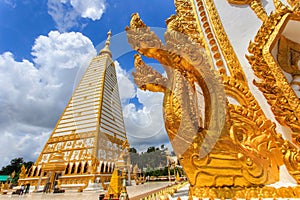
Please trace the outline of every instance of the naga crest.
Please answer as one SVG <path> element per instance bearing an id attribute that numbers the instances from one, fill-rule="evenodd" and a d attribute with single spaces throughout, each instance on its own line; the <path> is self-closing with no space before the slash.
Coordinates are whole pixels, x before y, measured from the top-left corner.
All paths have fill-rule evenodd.
<path id="1" fill-rule="evenodd" d="M 211 195 L 219 198 L 246 197 L 243 188 L 253 188 L 274 183 L 279 181 L 279 167 L 285 165 L 289 173 L 300 184 L 299 149 L 299 117 L 293 107 L 300 109 L 299 99 L 294 99 L 295 93 L 290 83 L 283 79 L 277 74 L 273 74 L 275 69 L 280 73 L 277 68 L 281 68 L 295 76 L 299 76 L 297 67 L 293 67 L 291 62 L 296 63 L 300 60 L 298 46 L 283 36 L 269 37 L 280 26 L 285 25 L 281 20 L 292 19 L 299 20 L 300 16 L 297 6 L 292 9 L 274 0 L 276 10 L 268 16 L 259 0 L 228 0 L 230 4 L 249 5 L 263 22 L 263 24 L 253 42 L 250 42 L 248 60 L 258 78 L 254 83 L 264 95 L 280 125 L 288 127 L 292 130 L 291 140 L 285 140 L 276 130 L 276 125 L 264 113 L 258 101 L 251 92 L 242 67 L 225 33 L 212 0 L 207 0 L 205 4 L 200 0 L 193 1 L 185 0 L 175 0 L 176 14 L 166 20 L 167 28 L 164 37 L 164 44 L 158 37 L 140 18 L 138 14 L 133 14 L 130 22 L 130 26 L 126 28 L 129 44 L 139 53 L 135 55 L 134 65 L 136 70 L 133 74 L 135 82 L 140 89 L 164 93 L 163 107 L 165 127 L 174 151 L 178 157 L 190 183 L 190 194 L 199 197 L 207 197 Z M 266 57 L 265 47 L 269 40 L 279 38 L 277 59 L 282 66 L 277 66 Z M 165 71 L 165 77 L 143 61 L 141 55 L 155 59 L 161 63 Z M 265 188 L 260 191 L 260 197 L 272 197 L 278 195 L 275 189 Z M 294 59 L 286 59 L 289 49 L 293 47 Z M 257 197 L 258 193 L 252 194 L 248 193 L 252 197 Z M 284 91 L 288 91 L 289 95 L 285 95 Z M 230 194 L 226 192 L 231 187 Z"/>

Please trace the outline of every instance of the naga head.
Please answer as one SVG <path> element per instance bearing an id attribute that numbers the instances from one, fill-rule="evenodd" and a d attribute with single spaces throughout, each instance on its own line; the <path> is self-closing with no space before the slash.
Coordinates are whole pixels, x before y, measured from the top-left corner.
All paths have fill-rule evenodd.
<path id="1" fill-rule="evenodd" d="M 177 18 L 173 16 L 168 21 L 168 29 L 164 34 L 165 44 L 147 27 L 146 27 L 137 14 L 134 14 L 129 27 L 126 28 L 129 43 L 139 54 L 135 55 L 134 65 L 136 70 L 133 74 L 135 82 L 140 89 L 164 93 L 163 110 L 166 130 L 175 153 L 183 159 L 189 159 L 195 153 L 204 157 L 211 151 L 224 129 L 226 110 L 226 104 L 224 90 L 221 83 L 220 77 L 215 72 L 208 61 L 204 47 L 196 43 L 186 35 L 172 29 L 176 27 L 176 23 L 171 22 Z M 162 65 L 167 75 L 164 76 L 143 62 L 141 55 L 158 60 Z M 194 170 L 191 164 L 186 165 Z"/>

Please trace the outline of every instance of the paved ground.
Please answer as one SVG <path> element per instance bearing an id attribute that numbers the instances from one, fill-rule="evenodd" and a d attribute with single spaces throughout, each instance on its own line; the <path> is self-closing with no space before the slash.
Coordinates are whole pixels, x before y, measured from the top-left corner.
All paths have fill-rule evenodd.
<path id="1" fill-rule="evenodd" d="M 73 200 L 98 200 L 98 198 L 99 194 L 94 192 L 89 192 L 87 193 L 73 193 L 55 194 L 43 194 L 35 193 L 23 195 L 1 195 L 0 198 L 1 200 L 4 199 L 21 199 L 40 200 L 38 199 L 45 200 L 43 199 L 50 200 L 64 200 L 68 199 Z"/>
<path id="2" fill-rule="evenodd" d="M 181 188 L 175 193 L 173 197 L 170 198 L 170 200 L 177 200 L 179 196 L 181 200 L 188 200 L 189 184 L 186 184 L 185 186 Z"/>
<path id="3" fill-rule="evenodd" d="M 37 200 L 41 199 L 42 200 L 46 199 L 47 200 L 67 200 L 65 199 L 72 200 L 98 200 L 99 198 L 99 192 L 93 192 L 95 191 L 79 193 L 77 192 L 69 192 L 67 191 L 66 193 L 58 194 L 54 194 L 52 193 L 48 194 L 38 193 L 34 193 L 23 195 L 13 195 L 9 194 L 7 195 L 0 195 L 0 200 L 9 199 L 20 199 Z M 142 185 L 132 186 L 127 187 L 128 194 L 131 200 L 138 199 L 134 197 L 139 197 L 144 194 L 150 193 L 165 187 L 170 183 L 167 182 L 150 182 L 152 183 L 147 183 Z"/>
<path id="4" fill-rule="evenodd" d="M 161 189 L 168 186 L 171 183 L 167 182 L 149 182 L 151 183 L 143 184 L 144 185 L 131 186 L 127 187 L 127 191 L 130 199 L 135 200 L 135 199 L 139 199 L 148 194 Z"/>

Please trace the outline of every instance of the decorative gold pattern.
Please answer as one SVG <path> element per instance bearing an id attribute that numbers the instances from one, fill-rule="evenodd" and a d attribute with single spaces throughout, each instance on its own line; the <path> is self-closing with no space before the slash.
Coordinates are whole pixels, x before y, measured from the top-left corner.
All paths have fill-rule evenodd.
<path id="1" fill-rule="evenodd" d="M 164 101 L 165 123 L 167 131 L 175 152 L 181 156 L 181 164 L 185 169 L 193 188 L 208 186 L 251 186 L 251 185 L 272 183 L 278 180 L 278 162 L 274 155 L 279 151 L 274 128 L 270 121 L 265 118 L 257 103 L 247 88 L 232 79 L 224 77 L 225 90 L 234 97 L 241 97 L 241 106 L 230 105 L 226 106 L 220 78 L 207 63 L 203 48 L 198 46 L 186 37 L 169 28 L 165 35 L 166 47 L 162 44 L 156 35 L 147 28 L 139 28 L 139 24 L 143 24 L 136 13 L 133 17 L 135 24 L 131 21 L 131 27 L 127 29 L 129 43 L 140 53 L 148 57 L 155 58 L 165 66 L 168 78 L 164 78 L 144 63 L 139 55 L 135 55 L 135 66 L 137 70 L 135 74 L 135 80 L 140 88 L 158 92 L 164 92 L 165 96 Z M 199 85 L 203 92 L 205 104 L 205 115 L 201 116 L 196 106 L 196 94 L 195 85 Z M 215 146 L 208 152 L 209 145 L 213 145 L 211 140 L 218 137 L 219 133 L 220 137 Z M 200 158 L 201 145 L 203 145 L 205 156 Z M 225 119 L 229 120 L 226 126 L 221 122 Z M 204 124 L 199 123 L 203 117 L 205 119 Z M 227 87 L 236 85 L 240 87 Z M 221 106 L 217 109 L 213 106 Z M 249 105 L 254 106 L 247 109 Z M 210 121 L 214 121 L 213 126 Z"/>
<path id="2" fill-rule="evenodd" d="M 241 81 L 242 83 L 242 81 L 246 82 L 246 78 L 242 69 L 242 67 L 239 61 L 227 36 L 221 21 L 214 3 L 213 0 L 205 0 L 207 1 L 200 0 L 196 0 L 198 8 L 201 17 L 201 13 L 203 13 L 207 12 L 208 18 L 212 25 L 211 29 L 212 29 L 214 34 L 216 35 L 216 39 L 221 49 L 221 53 L 223 56 L 225 60 L 230 72 L 230 76 Z M 216 40 L 212 40 L 208 43 L 216 45 Z M 209 30 L 209 27 L 207 27 L 207 30 Z M 209 26 L 209 24 L 206 25 Z"/>
<path id="3" fill-rule="evenodd" d="M 300 183 L 300 157 L 299 152 L 294 146 L 300 140 L 297 133 L 299 129 L 298 118 L 299 101 L 270 52 L 274 45 L 273 41 L 279 37 L 273 34 L 282 31 L 282 26 L 286 24 L 286 20 L 292 18 L 299 19 L 298 12 L 294 7 L 295 13 L 279 1 L 274 0 L 276 11 L 267 16 L 259 0 L 231 0 L 230 3 L 250 5 L 259 17 L 263 20 L 263 24 L 254 40 L 249 46 L 249 51 L 251 55 L 247 57 L 256 75 L 261 81 L 254 82 L 264 94 L 272 108 L 277 120 L 284 126 L 290 127 L 293 131 L 293 143 L 285 140 L 275 130 L 275 125 L 264 114 L 257 101 L 250 91 L 243 70 L 227 37 L 214 4 L 213 0 L 175 0 L 177 15 L 171 16 L 167 21 L 167 30 L 164 37 L 165 46 L 159 39 L 142 21 L 138 14 L 133 14 L 130 26 L 126 28 L 129 43 L 139 54 L 135 56 L 135 68 L 134 79 L 140 89 L 164 93 L 164 99 L 163 103 L 165 126 L 174 150 L 179 158 L 189 180 L 190 184 L 190 195 L 200 197 L 226 198 L 275 197 L 300 197 L 299 188 L 284 188 L 260 187 L 264 185 L 274 183 L 279 180 L 279 166 L 285 164 L 290 174 Z M 144 63 L 140 54 L 158 60 L 164 67 L 167 77 L 163 76 L 149 66 Z M 189 17 L 191 20 L 188 29 L 186 21 Z M 220 63 L 210 61 L 216 58 L 220 59 Z M 217 73 L 212 65 L 219 67 Z M 230 74 L 226 74 L 225 67 L 229 70 Z M 203 97 L 201 102 L 198 95 Z M 186 18 L 180 17 L 183 13 Z"/>
<path id="4" fill-rule="evenodd" d="M 266 198 L 295 198 L 299 197 L 300 193 L 300 187 L 283 187 L 276 189 L 274 187 L 262 186 L 257 186 L 253 187 L 209 187 L 197 188 L 192 192 L 200 195 L 198 196 L 201 198 L 209 197 L 211 199 L 234 199 L 238 198 L 240 199 L 244 199 L 259 198 L 257 199 Z"/>
<path id="5" fill-rule="evenodd" d="M 224 75 L 226 74 L 226 70 L 224 66 L 224 61 L 221 55 L 221 51 L 220 51 L 218 46 L 215 41 L 216 41 L 211 29 L 209 26 L 209 20 L 207 15 L 204 11 L 204 6 L 203 8 L 202 2 L 198 2 L 200 15 L 198 19 L 197 24 L 201 27 L 197 29 L 199 30 L 199 32 L 204 34 L 208 42 L 202 42 L 205 43 L 201 46 L 205 46 L 207 50 L 207 55 L 211 55 L 212 54 L 214 56 L 208 56 L 213 60 L 215 61 L 214 65 L 218 68 L 219 72 L 219 73 Z M 194 3 L 196 2 L 192 1 L 192 5 L 193 9 L 192 11 L 193 13 L 197 13 L 196 7 Z M 203 26 L 203 30 L 202 32 L 201 26 Z M 175 29 L 176 31 L 176 27 L 174 27 Z"/>
<path id="6" fill-rule="evenodd" d="M 20 170 L 19 178 L 21 178 L 21 179 L 26 177 L 26 169 L 24 165 L 24 163 L 21 167 L 21 172 Z"/>
<path id="7" fill-rule="evenodd" d="M 272 13 L 262 26 L 254 40 L 249 46 L 249 51 L 252 55 L 248 56 L 248 59 L 257 77 L 260 78 L 260 81 L 254 81 L 255 85 L 261 90 L 271 107 L 277 121 L 282 125 L 288 127 L 293 131 L 292 136 L 294 144 L 299 146 L 300 118 L 300 113 L 299 100 L 285 76 L 282 72 L 282 70 L 290 72 L 292 68 L 288 69 L 281 56 L 283 52 L 279 52 L 279 66 L 270 51 L 274 45 L 274 41 L 276 41 L 282 29 L 286 24 L 288 20 L 292 18 L 294 14 L 291 14 L 291 10 L 286 7 L 281 7 L 281 9 L 276 10 L 276 12 Z M 295 73 L 295 71 L 291 73 Z"/>
<path id="8" fill-rule="evenodd" d="M 113 173 L 110 181 L 110 185 L 109 185 L 107 193 L 105 195 L 105 199 L 119 199 L 120 194 L 122 189 L 122 182 L 121 175 L 119 175 L 119 172 L 116 168 Z"/>
<path id="9" fill-rule="evenodd" d="M 300 3 L 300 1 L 298 0 L 287 0 L 288 3 L 293 7 L 299 7 Z"/>
<path id="10" fill-rule="evenodd" d="M 245 4 L 250 5 L 251 8 L 259 18 L 263 21 L 268 17 L 266 12 L 261 1 L 262 0 L 227 0 L 228 2 L 232 4 L 245 5 Z"/>

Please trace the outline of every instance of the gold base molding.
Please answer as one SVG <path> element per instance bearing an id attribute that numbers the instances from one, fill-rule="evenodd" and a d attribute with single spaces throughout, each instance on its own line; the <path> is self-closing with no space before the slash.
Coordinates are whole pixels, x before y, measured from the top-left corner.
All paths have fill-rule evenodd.
<path id="1" fill-rule="evenodd" d="M 191 186 L 189 192 L 190 192 L 189 196 L 195 196 L 199 198 L 213 198 L 226 199 L 231 198 L 229 199 L 241 198 L 245 199 L 256 198 L 299 198 L 300 196 L 300 186 L 292 187 L 283 187 L 277 188 L 269 186 L 264 186 L 242 187 L 198 187 L 196 188 Z"/>

